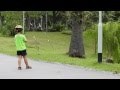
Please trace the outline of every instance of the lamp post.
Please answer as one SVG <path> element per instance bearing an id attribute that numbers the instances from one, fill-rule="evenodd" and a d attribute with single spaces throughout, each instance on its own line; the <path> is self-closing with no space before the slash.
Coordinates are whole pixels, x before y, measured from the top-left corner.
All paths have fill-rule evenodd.
<path id="1" fill-rule="evenodd" d="M 0 28 L 2 24 L 2 19 L 1 10 L 0 12 Z"/>
<path id="2" fill-rule="evenodd" d="M 46 12 L 46 32 L 47 30 L 47 10 Z"/>
<path id="3" fill-rule="evenodd" d="M 42 15 L 41 17 L 41 30 L 43 30 L 42 27 L 42 21 L 43 23 L 42 19 Z"/>
<path id="4" fill-rule="evenodd" d="M 98 30 L 98 63 L 101 63 L 102 61 L 102 11 L 99 11 L 99 17 Z"/>
<path id="5" fill-rule="evenodd" d="M 24 28 L 25 16 L 25 11 L 23 11 L 23 34 L 24 32 Z"/>

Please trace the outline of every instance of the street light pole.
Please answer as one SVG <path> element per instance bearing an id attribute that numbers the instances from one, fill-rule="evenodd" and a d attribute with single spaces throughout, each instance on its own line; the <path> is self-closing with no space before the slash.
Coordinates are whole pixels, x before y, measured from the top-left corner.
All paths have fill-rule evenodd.
<path id="1" fill-rule="evenodd" d="M 98 63 L 101 63 L 102 61 L 102 11 L 99 11 L 99 18 L 98 31 Z"/>
<path id="2" fill-rule="evenodd" d="M 2 30 L 2 19 L 1 10 L 0 13 L 0 30 Z"/>
<path id="3" fill-rule="evenodd" d="M 0 10 L 0 26 L 0 28 L 2 24 L 2 20 L 1 19 L 2 19 L 1 12 Z"/>
<path id="4" fill-rule="evenodd" d="M 46 12 L 46 32 L 47 30 L 47 10 Z"/>
<path id="5" fill-rule="evenodd" d="M 43 30 L 42 27 L 42 15 L 41 18 L 41 30 Z"/>
<path id="6" fill-rule="evenodd" d="M 23 11 L 23 34 L 24 32 L 24 27 L 25 15 L 25 11 Z"/>

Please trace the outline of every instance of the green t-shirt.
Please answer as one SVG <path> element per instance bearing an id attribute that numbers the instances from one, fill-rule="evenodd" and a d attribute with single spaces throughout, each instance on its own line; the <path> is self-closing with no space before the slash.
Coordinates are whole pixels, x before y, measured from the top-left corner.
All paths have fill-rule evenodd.
<path id="1" fill-rule="evenodd" d="M 25 41 L 27 41 L 26 37 L 25 36 L 25 35 L 18 33 L 20 34 L 16 34 L 15 37 L 15 42 L 17 51 L 25 50 L 26 48 Z"/>

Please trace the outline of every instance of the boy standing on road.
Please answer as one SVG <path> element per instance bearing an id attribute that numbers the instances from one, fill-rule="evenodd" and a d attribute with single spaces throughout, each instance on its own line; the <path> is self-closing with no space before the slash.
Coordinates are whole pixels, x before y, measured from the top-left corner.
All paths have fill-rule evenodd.
<path id="1" fill-rule="evenodd" d="M 23 57 L 25 65 L 26 65 L 26 69 L 32 69 L 31 65 L 30 67 L 27 60 L 27 55 L 26 46 L 25 42 L 26 44 L 27 40 L 25 36 L 25 35 L 22 34 L 23 27 L 21 25 L 17 25 L 15 28 L 16 32 L 15 39 L 15 43 L 17 51 L 18 61 L 18 70 L 19 70 L 23 69 L 21 67 L 21 63 L 22 57 Z"/>

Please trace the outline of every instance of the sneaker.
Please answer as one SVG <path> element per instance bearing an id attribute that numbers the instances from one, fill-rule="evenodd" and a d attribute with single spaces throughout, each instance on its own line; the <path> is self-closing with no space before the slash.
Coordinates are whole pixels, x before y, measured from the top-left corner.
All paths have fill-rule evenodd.
<path id="1" fill-rule="evenodd" d="M 30 66 L 26 66 L 26 69 L 32 69 L 32 67 Z"/>
<path id="2" fill-rule="evenodd" d="M 22 70 L 22 68 L 20 67 L 18 67 L 18 70 Z"/>

